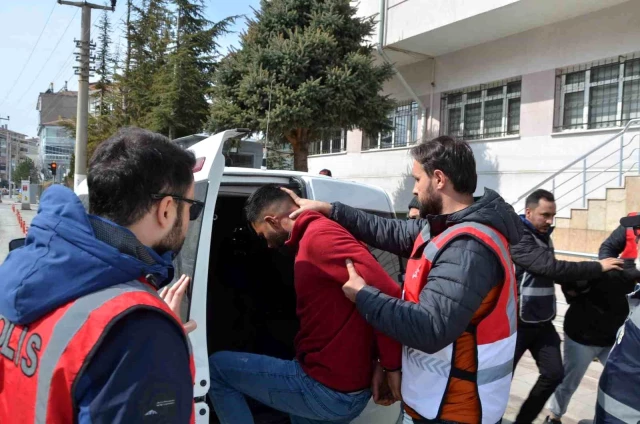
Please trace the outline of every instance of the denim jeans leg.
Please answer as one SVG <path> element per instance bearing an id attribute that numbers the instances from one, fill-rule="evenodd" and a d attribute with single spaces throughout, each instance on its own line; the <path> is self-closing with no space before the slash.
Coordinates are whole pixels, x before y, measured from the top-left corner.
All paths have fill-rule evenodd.
<path id="1" fill-rule="evenodd" d="M 244 396 L 248 396 L 276 409 L 288 413 L 293 417 L 298 417 L 319 422 L 347 422 L 356 417 L 366 405 L 371 393 L 367 390 L 358 395 L 352 395 L 336 392 L 322 385 L 306 375 L 296 361 L 288 361 L 261 355 L 233 352 L 218 352 L 210 357 L 211 388 L 209 392 L 215 412 L 222 424 L 253 424 L 253 419 Z"/>

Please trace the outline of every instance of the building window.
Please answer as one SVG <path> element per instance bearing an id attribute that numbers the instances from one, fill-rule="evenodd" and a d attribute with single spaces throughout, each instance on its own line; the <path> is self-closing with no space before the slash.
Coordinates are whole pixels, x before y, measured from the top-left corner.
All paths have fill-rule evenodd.
<path id="1" fill-rule="evenodd" d="M 520 109 L 521 81 L 519 80 L 502 81 L 469 88 L 443 94 L 441 111 L 442 133 L 463 140 L 474 140 L 500 137 L 519 134 L 520 124 Z"/>
<path id="2" fill-rule="evenodd" d="M 554 122 L 554 130 L 558 131 L 618 127 L 626 125 L 630 120 L 640 118 L 640 57 L 637 55 L 623 56 L 594 63 L 586 64 L 558 70 L 556 80 L 556 106 Z"/>
<path id="3" fill-rule="evenodd" d="M 320 140 L 310 143 L 309 150 L 309 155 L 315 155 L 337 153 L 346 151 L 346 131 L 339 129 L 330 129 L 322 131 L 320 138 Z"/>
<path id="4" fill-rule="evenodd" d="M 390 122 L 393 127 L 391 131 L 379 134 L 370 135 L 366 134 L 363 135 L 362 150 L 382 149 L 406 147 L 415 144 L 418 140 L 419 135 L 418 132 L 419 108 L 416 102 L 411 102 L 398 105 L 389 117 Z"/>

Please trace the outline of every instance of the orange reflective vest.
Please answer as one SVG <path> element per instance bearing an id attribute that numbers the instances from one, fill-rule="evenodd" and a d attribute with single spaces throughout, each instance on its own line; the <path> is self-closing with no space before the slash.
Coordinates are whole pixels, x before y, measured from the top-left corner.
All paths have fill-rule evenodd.
<path id="1" fill-rule="evenodd" d="M 0 316 L 0 344 L 2 348 L 0 355 L 0 423 L 5 424 L 49 423 L 54 424 L 72 423 L 77 421 L 77 407 L 74 402 L 74 385 L 79 380 L 94 350 L 98 348 L 108 329 L 120 318 L 135 310 L 142 308 L 156 311 L 167 316 L 184 332 L 181 322 L 153 289 L 145 283 L 134 281 L 129 283 L 116 285 L 87 295 L 67 303 L 36 321 L 27 325 L 17 325 Z M 192 379 L 195 379 L 195 367 L 192 354 L 190 364 Z M 185 346 L 191 354 L 190 344 L 185 333 Z M 195 416 L 192 410 L 191 422 L 195 423 Z"/>
<path id="2" fill-rule="evenodd" d="M 470 236 L 480 241 L 495 253 L 502 265 L 505 276 L 495 308 L 473 328 L 468 328 L 466 332 L 472 332 L 474 337 L 477 371 L 473 373 L 456 369 L 453 364 L 457 341 L 435 353 L 430 354 L 405 346 L 403 353 L 403 365 L 402 394 L 404 403 L 414 412 L 427 419 L 450 419 L 441 416 L 442 406 L 450 388 L 451 377 L 471 381 L 476 386 L 480 407 L 478 412 L 479 422 L 493 424 L 499 421 L 504 413 L 508 404 L 515 349 L 517 317 L 516 306 L 516 279 L 507 241 L 503 235 L 486 225 L 470 222 L 455 225 L 430 240 L 430 234 L 421 234 L 415 242 L 413 254 L 407 265 L 404 299 L 418 304 L 420 293 L 427 283 L 432 264 L 436 262 L 440 251 L 456 238 L 462 236 Z M 470 268 L 469 273 L 475 272 Z"/>

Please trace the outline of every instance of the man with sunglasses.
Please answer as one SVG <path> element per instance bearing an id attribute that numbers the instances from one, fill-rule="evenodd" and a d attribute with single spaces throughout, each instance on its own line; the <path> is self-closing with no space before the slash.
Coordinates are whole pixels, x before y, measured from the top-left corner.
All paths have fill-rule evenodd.
<path id="1" fill-rule="evenodd" d="M 135 128 L 125 128 L 101 144 L 91 160 L 88 173 L 89 215 L 74 192 L 59 185 L 49 188 L 42 197 L 38 214 L 33 220 L 24 247 L 14 250 L 0 267 L 0 421 L 4 424 L 32 422 L 123 423 L 154 422 L 193 423 L 193 388 L 194 368 L 186 333 L 176 313 L 189 280 L 184 276 L 171 290 L 165 288 L 173 279 L 172 257 L 181 250 L 190 220 L 199 217 L 203 204 L 194 199 L 193 154 L 180 148 L 161 135 Z M 165 286 L 161 297 L 156 292 Z"/>

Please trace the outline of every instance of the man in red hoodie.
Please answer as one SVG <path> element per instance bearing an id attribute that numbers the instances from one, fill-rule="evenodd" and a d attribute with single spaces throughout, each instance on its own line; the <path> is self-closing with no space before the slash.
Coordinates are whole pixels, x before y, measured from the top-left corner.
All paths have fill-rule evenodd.
<path id="1" fill-rule="evenodd" d="M 288 216 L 298 208 L 289 196 L 275 185 L 267 185 L 256 191 L 248 200 L 245 210 L 248 220 L 258 235 L 265 239 L 270 248 L 288 247 L 295 252 L 294 276 L 300 329 L 295 340 L 296 360 L 285 360 L 254 354 L 234 352 L 218 352 L 210 357 L 211 387 L 209 393 L 221 424 L 250 424 L 254 422 L 244 396 L 249 396 L 275 409 L 290 413 L 292 424 L 331 423 L 348 423 L 361 413 L 371 397 L 370 387 L 373 381 L 376 399 L 385 373 L 395 400 L 400 397 L 401 344 L 373 329 L 357 311 L 355 305 L 343 295 L 342 286 L 349 278 L 344 262 L 350 258 L 369 283 L 388 295 L 400 297 L 401 289 L 385 272 L 368 250 L 341 226 L 316 212 L 306 212 L 293 221 Z"/>

